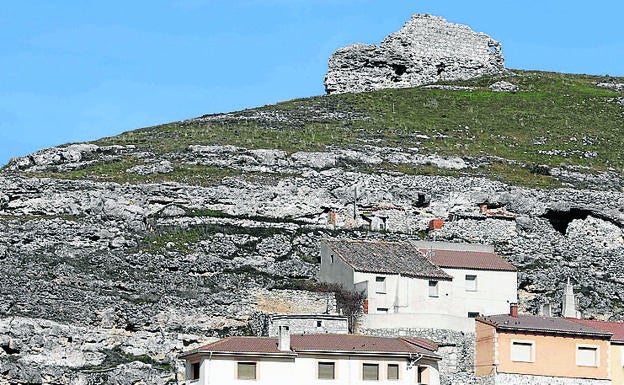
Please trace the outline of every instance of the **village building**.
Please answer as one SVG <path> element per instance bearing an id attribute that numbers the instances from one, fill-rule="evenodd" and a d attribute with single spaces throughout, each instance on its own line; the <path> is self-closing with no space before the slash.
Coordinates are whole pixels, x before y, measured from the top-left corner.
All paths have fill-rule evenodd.
<path id="1" fill-rule="evenodd" d="M 337 283 L 348 289 L 365 292 L 364 313 L 360 327 L 368 329 L 391 328 L 425 328 L 448 329 L 467 332 L 474 332 L 474 318 L 483 314 L 497 314 L 507 311 L 509 304 L 517 302 L 517 272 L 515 267 L 495 253 L 491 246 L 468 244 L 417 241 L 411 242 L 379 242 L 348 240 L 332 240 L 321 243 L 321 264 L 318 278 L 320 282 Z"/>
<path id="2" fill-rule="evenodd" d="M 475 375 L 480 378 L 482 384 L 503 384 L 507 385 L 534 384 L 588 385 L 611 384 L 610 375 L 610 340 L 612 333 L 563 318 L 546 317 L 518 314 L 517 306 L 513 304 L 508 314 L 485 316 L 476 318 Z"/>
<path id="3" fill-rule="evenodd" d="M 360 384 L 374 382 L 380 384 L 420 384 L 439 385 L 437 345 L 429 340 L 411 337 L 391 338 L 338 334 L 303 334 L 291 335 L 287 326 L 282 326 L 278 337 L 229 337 L 183 354 L 179 357 L 186 361 L 186 372 L 187 384 L 205 385 L 210 384 L 257 384 L 276 385 L 297 383 L 302 384 Z"/>
<path id="4" fill-rule="evenodd" d="M 610 349 L 609 353 L 610 361 L 610 368 L 612 385 L 624 385 L 624 322 L 611 322 L 598 320 L 594 320 L 570 318 L 570 321 L 579 323 L 583 325 L 607 332 L 612 334 L 610 341 Z"/>
<path id="5" fill-rule="evenodd" d="M 281 327 L 287 326 L 291 334 L 320 334 L 324 333 L 339 334 L 348 334 L 348 317 L 337 314 L 273 314 L 268 316 L 267 335 L 270 337 L 277 337 Z"/>

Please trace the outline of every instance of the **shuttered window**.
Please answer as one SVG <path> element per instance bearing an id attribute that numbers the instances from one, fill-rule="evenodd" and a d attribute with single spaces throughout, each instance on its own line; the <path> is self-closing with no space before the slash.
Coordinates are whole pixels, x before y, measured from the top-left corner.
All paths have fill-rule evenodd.
<path id="1" fill-rule="evenodd" d="M 386 293 L 386 278 L 384 277 L 377 276 L 376 279 L 376 292 L 379 293 Z"/>
<path id="2" fill-rule="evenodd" d="M 256 378 L 256 363 L 254 362 L 238 362 L 238 370 L 237 372 L 238 376 L 237 378 L 241 380 L 255 380 Z"/>
<path id="3" fill-rule="evenodd" d="M 438 281 L 429 281 L 429 285 L 428 283 L 429 289 L 429 297 L 438 297 L 439 293 L 438 288 Z"/>
<path id="4" fill-rule="evenodd" d="M 530 341 L 512 341 L 511 352 L 511 360 L 519 362 L 534 362 L 534 343 Z"/>
<path id="5" fill-rule="evenodd" d="M 466 291 L 477 291 L 477 276 L 475 275 L 465 275 L 465 285 Z"/>
<path id="6" fill-rule="evenodd" d="M 335 363 L 333 362 L 319 362 L 318 365 L 318 379 L 335 379 Z"/>
<path id="7" fill-rule="evenodd" d="M 377 364 L 368 364 L 364 363 L 363 366 L 363 380 L 374 381 L 380 380 L 379 379 L 379 365 Z"/>
<path id="8" fill-rule="evenodd" d="M 578 366 L 594 366 L 592 367 L 598 366 L 598 346 L 577 346 L 576 362 Z"/>
<path id="9" fill-rule="evenodd" d="M 387 379 L 390 380 L 398 380 L 399 378 L 399 365 L 397 364 L 388 364 L 387 373 Z"/>

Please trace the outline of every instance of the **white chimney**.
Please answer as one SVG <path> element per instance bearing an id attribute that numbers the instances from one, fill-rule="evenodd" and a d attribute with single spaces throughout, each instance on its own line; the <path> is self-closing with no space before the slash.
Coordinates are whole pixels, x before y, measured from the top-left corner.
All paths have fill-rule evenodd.
<path id="1" fill-rule="evenodd" d="M 284 325 L 280 325 L 282 326 L 279 326 L 278 341 L 278 350 L 283 351 L 289 351 L 291 350 L 290 345 L 290 335 L 289 326 Z"/>

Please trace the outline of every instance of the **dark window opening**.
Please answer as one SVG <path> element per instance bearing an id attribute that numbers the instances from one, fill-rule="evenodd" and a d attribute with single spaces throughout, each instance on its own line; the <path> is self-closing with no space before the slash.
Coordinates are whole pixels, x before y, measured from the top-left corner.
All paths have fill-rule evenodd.
<path id="1" fill-rule="evenodd" d="M 191 366 L 191 374 L 190 372 L 191 377 L 190 379 L 192 380 L 196 380 L 200 378 L 200 364 L 199 362 L 197 363 L 192 363 Z"/>
<path id="2" fill-rule="evenodd" d="M 468 318 L 474 318 L 479 317 L 480 313 L 478 312 L 468 312 Z"/>

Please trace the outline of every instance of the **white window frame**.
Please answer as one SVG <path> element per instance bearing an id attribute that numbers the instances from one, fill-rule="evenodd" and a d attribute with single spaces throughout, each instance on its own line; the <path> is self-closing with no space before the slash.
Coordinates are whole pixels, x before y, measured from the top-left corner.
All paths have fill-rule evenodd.
<path id="1" fill-rule="evenodd" d="M 385 276 L 376 276 L 375 279 L 376 285 L 375 287 L 376 293 L 381 294 L 385 294 L 386 292 L 386 286 L 387 280 Z"/>
<path id="2" fill-rule="evenodd" d="M 510 342 L 510 360 L 514 362 L 528 362 L 530 363 L 535 362 L 536 353 L 535 350 L 536 350 L 536 346 L 535 341 L 531 340 L 524 340 L 512 339 Z M 514 344 L 523 345 L 530 345 L 530 359 L 528 360 L 514 359 L 513 354 L 513 348 Z"/>
<path id="3" fill-rule="evenodd" d="M 477 275 L 475 274 L 466 274 L 465 277 L 465 290 L 468 292 L 474 292 L 478 291 L 478 286 Z M 468 279 L 469 277 L 473 277 L 473 279 Z M 469 285 L 469 282 L 473 283 Z"/>
<path id="4" fill-rule="evenodd" d="M 439 281 L 435 280 L 429 280 L 428 283 L 428 296 L 431 298 L 438 298 L 439 296 Z M 434 283 L 433 285 L 431 284 Z"/>
<path id="5" fill-rule="evenodd" d="M 600 365 L 600 346 L 598 345 L 584 344 L 576 344 L 576 364 L 577 366 L 586 367 L 599 367 Z M 579 363 L 579 352 L 581 349 L 594 350 L 594 364 L 592 365 L 588 365 Z"/>

